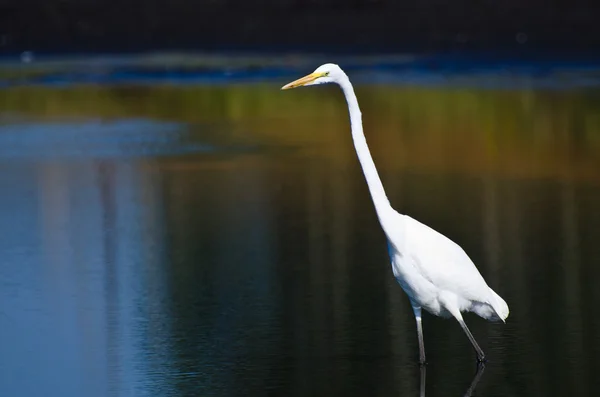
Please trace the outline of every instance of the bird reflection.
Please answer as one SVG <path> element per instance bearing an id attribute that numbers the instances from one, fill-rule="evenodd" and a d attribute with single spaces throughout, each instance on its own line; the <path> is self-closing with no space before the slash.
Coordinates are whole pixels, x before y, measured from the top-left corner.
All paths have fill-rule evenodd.
<path id="1" fill-rule="evenodd" d="M 483 374 L 485 367 L 485 363 L 478 363 L 476 372 L 473 379 L 470 384 L 463 397 L 470 397 L 474 391 Z M 426 379 L 426 366 L 422 365 L 424 366 L 420 366 L 420 397 L 425 397 Z"/>

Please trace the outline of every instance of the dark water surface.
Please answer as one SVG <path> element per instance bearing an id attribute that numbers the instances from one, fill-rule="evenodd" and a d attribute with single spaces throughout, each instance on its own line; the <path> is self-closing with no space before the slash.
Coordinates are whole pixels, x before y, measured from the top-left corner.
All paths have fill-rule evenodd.
<path id="1" fill-rule="evenodd" d="M 332 86 L 280 93 L 277 83 L 209 86 L 134 85 L 49 87 L 13 87 L 0 93 L 0 396 L 61 396 L 419 396 L 421 384 L 414 319 L 408 300 L 391 275 L 385 243 L 352 148 L 343 98 Z M 498 396 L 597 396 L 600 347 L 600 288 L 600 90 L 582 88 L 547 91 L 540 89 L 496 90 L 475 88 L 360 85 L 357 92 L 363 109 L 367 139 L 394 207 L 444 233 L 464 247 L 489 283 L 509 304 L 511 312 L 506 324 L 489 323 L 471 314 L 465 319 L 490 360 L 473 395 Z M 429 360 L 424 391 L 427 396 L 464 396 L 475 375 L 474 353 L 457 323 L 424 315 L 425 342 Z"/>

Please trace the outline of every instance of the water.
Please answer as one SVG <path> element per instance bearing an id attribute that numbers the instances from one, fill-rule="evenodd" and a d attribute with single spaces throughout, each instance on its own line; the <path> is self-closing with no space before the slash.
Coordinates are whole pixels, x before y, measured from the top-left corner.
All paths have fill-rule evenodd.
<path id="1" fill-rule="evenodd" d="M 429 366 L 422 386 L 414 321 L 408 300 L 392 277 L 385 243 L 351 144 L 344 101 L 333 86 L 278 92 L 285 80 L 254 84 L 189 85 L 139 84 L 11 87 L 0 92 L 0 335 L 0 396 L 235 396 L 294 395 L 463 396 L 476 376 L 474 353 L 457 323 L 425 315 L 424 327 Z M 600 321 L 596 315 L 600 294 L 595 282 L 600 276 L 600 118 L 597 113 L 600 91 L 594 88 L 546 88 L 496 89 L 474 87 L 364 84 L 356 88 L 363 110 L 368 142 L 394 207 L 441 231 L 464 247 L 489 283 L 511 306 L 507 325 L 489 323 L 471 314 L 465 319 L 490 360 L 475 386 L 474 396 L 593 396 L 598 388 L 596 358 L 600 353 Z"/>

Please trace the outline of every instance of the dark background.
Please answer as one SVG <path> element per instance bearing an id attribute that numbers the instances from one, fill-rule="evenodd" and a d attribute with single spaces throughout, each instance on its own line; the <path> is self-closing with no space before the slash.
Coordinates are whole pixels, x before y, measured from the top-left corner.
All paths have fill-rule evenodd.
<path id="1" fill-rule="evenodd" d="M 11 54 L 26 51 L 69 53 L 122 52 L 157 50 L 241 50 L 279 51 L 326 50 L 330 52 L 407 51 L 418 52 L 441 51 L 572 51 L 590 54 L 599 48 L 600 26 L 597 2 L 589 1 L 457 0 L 453 1 L 427 0 L 388 1 L 384 0 L 199 0 L 0 0 L 0 54 Z"/>

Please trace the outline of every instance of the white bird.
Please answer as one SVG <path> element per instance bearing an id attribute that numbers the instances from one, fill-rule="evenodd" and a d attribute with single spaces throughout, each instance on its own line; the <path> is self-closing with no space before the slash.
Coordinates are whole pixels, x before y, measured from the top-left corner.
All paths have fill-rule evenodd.
<path id="1" fill-rule="evenodd" d="M 362 116 L 354 90 L 347 75 L 337 64 L 324 64 L 308 75 L 283 86 L 282 90 L 305 86 L 332 83 L 338 84 L 344 93 L 349 111 L 352 136 L 357 155 L 364 174 L 379 221 L 387 239 L 389 255 L 394 276 L 409 298 L 416 320 L 419 349 L 419 362 L 425 365 L 425 353 L 422 326 L 422 308 L 434 315 L 448 318 L 452 316 L 458 321 L 476 351 L 478 360 L 483 363 L 485 356 L 464 321 L 461 312 L 473 312 L 485 319 L 492 321 L 505 321 L 509 314 L 509 308 L 505 301 L 489 287 L 471 260 L 461 247 L 440 233 L 416 220 L 393 209 L 388 199 L 367 145 L 362 126 Z"/>

